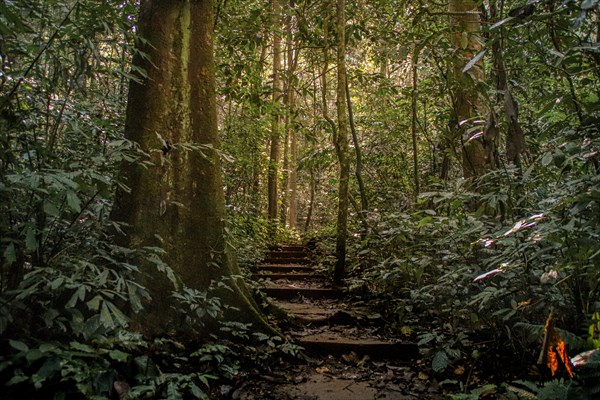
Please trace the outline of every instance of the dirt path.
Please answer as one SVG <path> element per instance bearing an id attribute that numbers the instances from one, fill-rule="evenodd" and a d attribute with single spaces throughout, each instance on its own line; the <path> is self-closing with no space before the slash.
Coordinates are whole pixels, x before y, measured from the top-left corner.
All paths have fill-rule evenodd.
<path id="1" fill-rule="evenodd" d="M 257 269 L 254 278 L 263 282 L 264 291 L 276 305 L 288 314 L 290 324 L 283 328 L 301 346 L 305 348 L 306 360 L 286 365 L 266 376 L 258 374 L 230 394 L 231 399 L 357 400 L 380 399 L 443 399 L 441 387 L 419 370 L 418 349 L 414 343 L 408 343 L 380 334 L 380 316 L 367 308 L 354 306 L 345 301 L 343 288 L 334 287 L 311 267 L 304 248 L 299 246 L 283 246 L 272 252 Z"/>

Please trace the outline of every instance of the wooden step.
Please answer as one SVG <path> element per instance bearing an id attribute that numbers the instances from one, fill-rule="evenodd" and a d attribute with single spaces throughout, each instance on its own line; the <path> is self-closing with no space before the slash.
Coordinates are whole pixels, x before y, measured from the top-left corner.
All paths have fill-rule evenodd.
<path id="1" fill-rule="evenodd" d="M 309 273 L 315 270 L 311 267 L 306 265 L 292 264 L 262 264 L 257 267 L 258 271 L 262 271 L 272 273 L 292 273 L 296 272 L 301 273 Z"/>
<path id="2" fill-rule="evenodd" d="M 269 254 L 268 258 L 283 258 L 287 259 L 288 258 L 306 258 L 306 253 L 303 251 L 271 251 Z"/>
<path id="3" fill-rule="evenodd" d="M 267 287 L 260 289 L 268 296 L 276 299 L 287 300 L 291 300 L 300 297 L 315 299 L 338 299 L 344 297 L 344 293 L 341 289 L 327 288 L 304 288 L 282 287 L 272 286 L 274 287 Z"/>
<path id="4" fill-rule="evenodd" d="M 311 302 L 305 303 L 278 301 L 276 304 L 281 310 L 285 311 L 293 322 L 300 325 L 320 326 L 330 323 L 333 317 L 341 313 L 345 313 L 345 311 L 333 305 L 336 303 L 319 302 L 319 304 L 315 304 Z"/>
<path id="5" fill-rule="evenodd" d="M 322 276 L 316 273 L 257 273 L 252 275 L 252 279 L 256 280 L 259 279 L 269 279 L 273 281 L 281 279 L 287 279 L 291 281 L 304 281 L 314 279 L 322 279 Z"/>
<path id="6" fill-rule="evenodd" d="M 305 246 L 299 245 L 280 245 L 282 246 L 277 246 L 272 249 L 274 251 L 286 251 L 284 252 L 293 251 L 302 252 L 306 251 L 306 250 Z"/>
<path id="7" fill-rule="evenodd" d="M 310 261 L 306 258 L 302 257 L 269 257 L 265 258 L 264 263 L 269 264 L 306 264 Z"/>
<path id="8" fill-rule="evenodd" d="M 297 344 L 305 348 L 308 353 L 323 355 L 331 355 L 338 356 L 353 352 L 360 356 L 367 355 L 372 358 L 381 359 L 391 359 L 404 360 L 408 361 L 417 358 L 419 354 L 418 346 L 414 343 L 410 343 L 395 341 L 386 341 L 375 338 L 351 338 L 335 332 L 324 332 L 296 338 Z"/>

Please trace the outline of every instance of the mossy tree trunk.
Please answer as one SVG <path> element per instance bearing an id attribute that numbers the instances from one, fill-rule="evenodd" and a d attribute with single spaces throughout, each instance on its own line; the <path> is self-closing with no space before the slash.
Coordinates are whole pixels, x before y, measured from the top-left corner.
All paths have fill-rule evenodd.
<path id="1" fill-rule="evenodd" d="M 131 247 L 158 246 L 165 250 L 164 259 L 180 278 L 184 286 L 205 291 L 211 283 L 237 274 L 237 267 L 226 251 L 224 232 L 225 206 L 219 157 L 213 58 L 213 2 L 209 0 L 182 1 L 178 0 L 143 0 L 137 28 L 141 38 L 139 50 L 148 55 L 143 57 L 138 53 L 134 59 L 134 65 L 146 71 L 146 76 L 130 83 L 125 129 L 125 136 L 139 145 L 149 156 L 151 164 L 124 163 L 120 175 L 131 191 L 119 190 L 112 218 L 129 224 L 124 241 Z M 174 286 L 149 266 L 142 266 L 148 278 L 146 282 L 154 300 L 147 306 L 139 321 L 144 332 L 154 335 L 163 334 L 168 329 L 177 329 L 179 321 L 170 310 L 169 296 Z M 263 321 L 242 283 L 230 281 L 233 291 L 223 299 L 240 308 L 248 321 Z"/>
<path id="2" fill-rule="evenodd" d="M 482 48 L 481 26 L 480 15 L 477 1 L 469 0 L 449 0 L 448 9 L 450 17 L 451 41 L 456 52 L 452 75 L 454 80 L 453 91 L 453 113 L 451 125 L 453 138 L 451 139 L 453 143 L 460 139 L 462 151 L 462 157 L 463 175 L 467 178 L 477 177 L 494 167 L 497 137 L 495 137 L 495 129 L 486 130 L 477 136 L 475 130 L 469 130 L 473 126 L 473 119 L 482 113 L 482 104 L 476 87 L 477 83 L 484 80 L 484 70 L 481 60 L 466 72 L 462 72 L 465 66 Z M 482 132 L 485 127 L 481 126 Z"/>

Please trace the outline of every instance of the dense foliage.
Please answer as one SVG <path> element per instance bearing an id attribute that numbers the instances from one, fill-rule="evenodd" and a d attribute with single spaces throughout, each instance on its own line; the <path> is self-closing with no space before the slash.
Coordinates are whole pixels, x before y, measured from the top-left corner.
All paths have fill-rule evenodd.
<path id="1" fill-rule="evenodd" d="M 600 144 L 600 6 L 597 0 L 506 0 L 474 2 L 481 23 L 479 32 L 458 32 L 461 48 L 455 47 L 451 8 L 444 2 L 364 0 L 348 3 L 346 33 L 350 127 L 356 137 L 350 148 L 357 179 L 351 179 L 347 283 L 354 298 L 377 305 L 386 319 L 386 331 L 418 341 L 431 368 L 459 398 L 478 398 L 490 390 L 503 390 L 509 398 L 575 398 L 600 389 L 593 379 L 597 362 L 592 360 L 572 381 L 563 367 L 556 381 L 540 359 L 550 350 L 543 345 L 549 319 L 572 354 L 600 347 L 600 168 L 597 150 Z M 60 398 L 106 398 L 128 392 L 135 398 L 208 398 L 214 379 L 232 379 L 249 359 L 264 363 L 276 351 L 296 353 L 294 345 L 253 332 L 251 327 L 231 321 L 215 322 L 227 307 L 215 292 L 185 289 L 175 293 L 179 313 L 190 316 L 189 330 L 206 323 L 218 325 L 219 336 L 190 340 L 175 336 L 149 340 L 132 320 L 149 296 L 140 276 L 140 263 L 153 265 L 175 284 L 178 279 L 161 260 L 161 248 L 134 250 L 116 244 L 110 235 L 121 228 L 109 219 L 121 161 L 146 163 L 148 156 L 122 137 L 128 82 L 144 74 L 130 65 L 135 50 L 137 1 L 22 0 L 0 2 L 0 378 L 5 396 L 42 396 L 44 390 Z M 266 0 L 216 1 L 217 102 L 223 153 L 230 241 L 244 266 L 258 261 L 269 243 L 317 237 L 333 255 L 338 181 L 335 136 L 335 2 L 288 1 L 281 18 L 273 18 Z M 274 116 L 282 121 L 278 237 L 269 236 L 266 210 L 271 130 Z M 465 179 L 465 147 L 487 139 L 489 167 Z M 274 99 L 273 33 L 282 37 L 282 99 Z M 459 99 L 465 91 L 478 104 L 470 118 L 457 121 Z M 524 134 L 525 146 L 517 163 L 511 154 L 517 124 Z M 336 260 L 323 256 L 323 265 L 331 268 Z M 484 381 L 496 385 L 468 391 Z"/>

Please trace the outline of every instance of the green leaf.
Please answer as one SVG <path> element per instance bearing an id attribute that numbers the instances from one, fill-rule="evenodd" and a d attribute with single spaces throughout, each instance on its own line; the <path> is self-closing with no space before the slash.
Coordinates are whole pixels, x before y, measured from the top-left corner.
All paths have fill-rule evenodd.
<path id="1" fill-rule="evenodd" d="M 192 394 L 198 399 L 204 400 L 208 400 L 209 398 L 197 385 L 193 384 L 190 386 Z"/>
<path id="2" fill-rule="evenodd" d="M 123 352 L 119 350 L 112 350 L 109 352 L 109 356 L 114 360 L 120 362 L 126 362 L 128 359 L 130 355 L 127 353 Z"/>
<path id="3" fill-rule="evenodd" d="M 37 250 L 38 246 L 38 243 L 35 230 L 35 229 L 31 226 L 27 228 L 25 243 L 27 251 L 33 252 L 33 251 Z"/>
<path id="4" fill-rule="evenodd" d="M 106 302 L 103 302 L 102 305 L 100 315 L 100 321 L 102 325 L 108 328 L 113 328 L 114 326 L 114 322 L 112 318 Z"/>
<path id="5" fill-rule="evenodd" d="M 81 202 L 79 198 L 76 193 L 72 191 L 68 191 L 66 195 L 67 204 L 72 211 L 76 212 L 80 212 L 81 210 Z"/>
<path id="6" fill-rule="evenodd" d="M 94 348 L 86 344 L 74 341 L 73 341 L 69 343 L 70 348 L 79 351 L 86 353 L 94 353 L 96 352 Z"/>
<path id="7" fill-rule="evenodd" d="M 137 293 L 137 290 L 139 290 L 139 285 L 136 284 L 128 281 L 127 283 L 127 287 L 129 298 L 130 303 L 133 311 L 138 312 L 142 310 L 143 306 L 139 297 Z"/>
<path id="8" fill-rule="evenodd" d="M 11 264 L 15 262 L 16 262 L 16 252 L 15 248 L 14 243 L 10 243 L 5 250 L 3 255 L 7 263 Z"/>
<path id="9" fill-rule="evenodd" d="M 437 352 L 432 361 L 432 368 L 435 372 L 439 372 L 444 370 L 445 369 L 446 369 L 449 364 L 449 360 L 447 355 L 445 351 L 441 350 L 441 351 Z"/>
<path id="10" fill-rule="evenodd" d="M 43 209 L 45 213 L 49 216 L 54 217 L 58 217 L 60 214 L 60 212 L 56 205 L 52 202 L 48 200 L 44 201 Z"/>
<path id="11" fill-rule="evenodd" d="M 65 280 L 65 278 L 61 276 L 53 280 L 50 284 L 50 289 L 55 290 L 62 286 Z"/>
<path id="12" fill-rule="evenodd" d="M 84 301 L 85 297 L 86 287 L 82 285 L 78 287 L 78 288 L 67 303 L 66 303 L 65 307 L 68 308 L 72 308 L 77 304 L 78 300 Z"/>
<path id="13" fill-rule="evenodd" d="M 26 352 L 30 351 L 29 350 L 29 347 L 24 343 L 20 341 L 14 340 L 9 340 L 9 342 L 10 346 L 19 351 Z"/>
<path id="14" fill-rule="evenodd" d="M 174 382 L 169 382 L 167 390 L 167 400 L 183 400 L 183 398 L 177 387 L 177 384 Z"/>
<path id="15" fill-rule="evenodd" d="M 103 304 L 107 305 L 112 315 L 113 320 L 117 321 L 121 326 L 127 326 L 129 321 L 129 320 L 125 314 L 116 306 L 111 302 L 105 300 Z"/>
<path id="16" fill-rule="evenodd" d="M 545 153 L 541 161 L 543 166 L 547 166 L 551 164 L 553 161 L 553 157 L 552 153 L 548 152 L 546 153 Z"/>
<path id="17" fill-rule="evenodd" d="M 102 298 L 100 295 L 96 295 L 95 297 L 86 303 L 89 309 L 93 311 L 96 311 L 100 308 L 100 304 L 102 300 Z"/>
<path id="18" fill-rule="evenodd" d="M 4 385 L 9 386 L 10 386 L 18 384 L 27 381 L 29 378 L 27 376 L 23 375 L 15 375 Z"/>
<path id="19" fill-rule="evenodd" d="M 44 356 L 44 353 L 38 349 L 32 349 L 26 354 L 26 358 L 29 363 L 32 363 L 40 359 Z"/>

